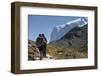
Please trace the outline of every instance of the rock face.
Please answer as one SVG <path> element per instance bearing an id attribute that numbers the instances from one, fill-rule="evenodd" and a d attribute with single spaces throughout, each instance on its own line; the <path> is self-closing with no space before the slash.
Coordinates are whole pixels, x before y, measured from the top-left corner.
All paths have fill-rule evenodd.
<path id="1" fill-rule="evenodd" d="M 28 40 L 28 60 L 39 60 L 40 55 L 39 51 L 36 47 L 35 42 L 31 40 Z"/>
<path id="2" fill-rule="evenodd" d="M 80 51 L 87 51 L 87 47 L 88 41 L 87 43 L 88 35 L 87 37 L 88 33 L 87 35 L 88 30 L 87 26 L 88 28 L 88 25 L 86 25 L 82 27 L 76 27 L 71 30 L 66 34 L 59 40 L 58 41 L 58 42 L 62 42 L 64 46 L 65 44 L 67 48 L 68 47 L 76 49 Z M 83 50 L 84 47 L 85 50 Z M 67 46 L 66 44 L 67 42 Z"/>
<path id="3" fill-rule="evenodd" d="M 75 20 L 73 20 L 62 25 L 54 27 L 53 32 L 52 30 L 50 41 L 60 40 L 59 39 L 61 38 L 72 29 L 76 27 L 81 27 L 87 24 L 88 24 L 88 22 L 87 18 L 86 18 L 82 17 L 84 18 L 79 18 Z"/>

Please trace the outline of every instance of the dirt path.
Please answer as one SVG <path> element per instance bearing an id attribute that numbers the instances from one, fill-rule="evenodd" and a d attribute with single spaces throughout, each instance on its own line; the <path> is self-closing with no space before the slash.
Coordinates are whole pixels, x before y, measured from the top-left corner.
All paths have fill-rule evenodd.
<path id="1" fill-rule="evenodd" d="M 51 55 L 47 54 L 47 57 L 42 59 L 43 60 L 53 60 L 53 57 Z"/>
<path id="2" fill-rule="evenodd" d="M 45 59 L 45 57 L 44 56 L 42 60 L 53 60 L 54 59 L 51 55 L 47 54 Z M 38 55 L 36 59 L 35 57 L 35 61 L 40 60 L 40 57 Z"/>

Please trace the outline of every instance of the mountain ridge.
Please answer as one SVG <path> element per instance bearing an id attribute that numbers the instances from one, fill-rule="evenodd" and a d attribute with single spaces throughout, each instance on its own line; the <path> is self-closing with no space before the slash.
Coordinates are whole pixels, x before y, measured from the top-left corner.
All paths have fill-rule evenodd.
<path id="1" fill-rule="evenodd" d="M 60 39 L 62 37 L 72 29 L 75 27 L 82 27 L 87 24 L 88 24 L 88 22 L 87 18 L 78 18 L 78 19 L 70 21 L 62 25 L 56 26 L 54 28 L 51 34 L 51 36 L 50 41 L 54 41 Z"/>

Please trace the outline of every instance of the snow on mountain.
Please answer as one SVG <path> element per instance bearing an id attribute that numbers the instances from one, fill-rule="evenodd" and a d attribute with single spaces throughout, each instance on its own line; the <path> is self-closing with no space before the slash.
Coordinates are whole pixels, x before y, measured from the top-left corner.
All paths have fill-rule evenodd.
<path id="1" fill-rule="evenodd" d="M 88 19 L 84 17 L 80 18 L 79 18 L 75 20 L 70 21 L 62 25 L 56 26 L 54 28 L 51 34 L 51 38 L 50 41 L 58 40 L 59 39 L 69 32 L 69 31 L 75 27 L 81 27 L 87 24 L 88 24 Z"/>

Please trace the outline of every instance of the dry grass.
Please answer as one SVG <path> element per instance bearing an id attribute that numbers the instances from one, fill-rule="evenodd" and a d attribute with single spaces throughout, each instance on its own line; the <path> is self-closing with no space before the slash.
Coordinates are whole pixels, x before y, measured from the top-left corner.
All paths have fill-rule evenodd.
<path id="1" fill-rule="evenodd" d="M 83 58 L 87 58 L 87 52 L 76 51 L 78 50 L 76 49 L 70 48 L 66 48 L 58 47 L 54 45 L 48 45 L 48 53 L 54 57 L 56 59 L 70 59 Z"/>

